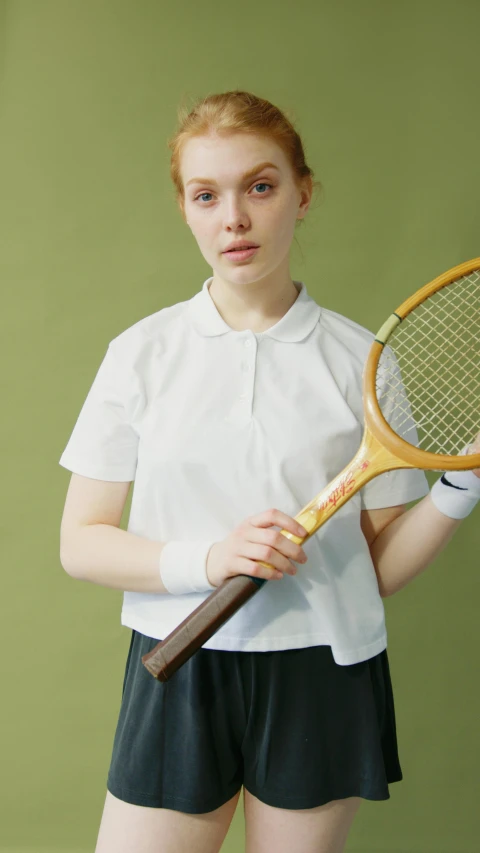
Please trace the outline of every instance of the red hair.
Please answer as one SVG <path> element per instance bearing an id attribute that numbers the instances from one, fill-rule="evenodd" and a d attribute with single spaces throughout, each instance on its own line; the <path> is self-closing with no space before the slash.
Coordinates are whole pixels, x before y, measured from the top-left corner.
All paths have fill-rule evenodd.
<path id="1" fill-rule="evenodd" d="M 184 106 L 180 106 L 177 113 L 179 126 L 174 135 L 168 140 L 168 146 L 171 151 L 170 175 L 175 188 L 175 198 L 184 216 L 184 188 L 180 170 L 183 146 L 189 139 L 213 134 L 227 136 L 233 133 L 241 133 L 262 135 L 272 140 L 283 150 L 292 169 L 293 178 L 300 191 L 306 183 L 321 188 L 320 182 L 313 180 L 313 170 L 306 164 L 303 144 L 291 121 L 280 109 L 268 101 L 248 92 L 236 90 L 207 96 L 197 101 L 191 110 Z"/>

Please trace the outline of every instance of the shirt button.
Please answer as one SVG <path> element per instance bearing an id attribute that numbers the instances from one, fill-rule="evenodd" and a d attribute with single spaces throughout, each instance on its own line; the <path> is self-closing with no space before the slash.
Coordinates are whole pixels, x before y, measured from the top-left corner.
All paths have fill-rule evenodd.
<path id="1" fill-rule="evenodd" d="M 245 342 L 245 347 L 250 347 L 252 345 L 252 341 L 249 339 L 248 338 Z"/>
<path id="2" fill-rule="evenodd" d="M 240 399 L 245 399 L 247 398 L 247 394 L 246 393 L 242 393 L 241 395 L 240 393 Z"/>

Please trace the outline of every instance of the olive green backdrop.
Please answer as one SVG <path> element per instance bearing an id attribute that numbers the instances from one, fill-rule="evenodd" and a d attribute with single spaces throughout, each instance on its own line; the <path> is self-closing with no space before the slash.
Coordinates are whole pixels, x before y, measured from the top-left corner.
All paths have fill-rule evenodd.
<path id="1" fill-rule="evenodd" d="M 290 112 L 305 143 L 307 159 L 325 189 L 298 232 L 291 254 L 291 276 L 303 280 L 316 300 L 374 330 L 407 295 L 452 265 L 480 254 L 479 87 L 480 4 L 476 1 L 312 0 L 231 3 L 209 0 L 176 3 L 147 0 L 5 0 L 0 3 L 0 94 L 2 454 L 1 525 L 2 573 L 0 850 L 14 852 L 93 851 L 100 821 L 130 632 L 120 626 L 121 592 L 71 580 L 59 562 L 59 527 L 70 474 L 57 464 L 110 340 L 138 320 L 170 304 L 192 297 L 211 273 L 174 204 L 166 141 L 176 126 L 176 105 L 184 98 L 237 88 L 251 90 Z M 385 601 L 404 781 L 392 786 L 390 801 L 362 804 L 349 838 L 348 853 L 473 853 L 478 849 L 479 733 L 480 690 L 478 686 L 479 508 L 434 565 L 398 595 Z M 224 853 L 243 851 L 243 816 L 239 807 L 223 848 Z"/>

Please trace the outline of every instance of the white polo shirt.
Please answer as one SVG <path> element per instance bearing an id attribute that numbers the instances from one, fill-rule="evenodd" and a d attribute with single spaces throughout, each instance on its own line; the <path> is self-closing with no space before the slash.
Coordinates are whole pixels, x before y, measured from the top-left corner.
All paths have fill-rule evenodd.
<path id="1" fill-rule="evenodd" d="M 221 317 L 209 293 L 210 277 L 194 298 L 162 309 L 129 327 L 111 341 L 58 464 L 79 475 L 109 481 L 134 481 L 128 531 L 154 541 L 183 540 L 221 541 L 248 517 L 275 507 L 294 517 L 350 460 L 359 447 L 363 430 L 362 369 L 374 335 L 353 321 L 319 306 L 308 294 L 303 282 L 295 281 L 299 297 L 281 320 L 264 332 L 233 331 Z M 309 559 L 295 575 L 267 583 L 203 646 L 210 649 L 264 651 L 330 644 L 337 664 L 346 665 L 368 659 L 383 650 L 387 643 L 384 609 L 367 543 L 360 529 L 360 511 L 405 503 L 428 494 L 428 483 L 422 471 L 406 470 L 380 475 L 365 486 L 303 545 Z M 124 591 L 121 624 L 156 639 L 163 639 L 210 594 L 147 594 Z"/>

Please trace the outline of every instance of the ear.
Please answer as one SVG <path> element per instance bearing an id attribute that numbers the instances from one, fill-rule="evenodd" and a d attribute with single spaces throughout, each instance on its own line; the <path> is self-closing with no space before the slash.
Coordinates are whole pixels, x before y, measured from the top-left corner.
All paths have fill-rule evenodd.
<path id="1" fill-rule="evenodd" d="M 306 176 L 303 186 L 301 190 L 301 202 L 298 214 L 297 215 L 297 219 L 303 219 L 306 215 L 309 208 L 312 197 L 313 191 L 313 186 L 311 176 Z"/>

